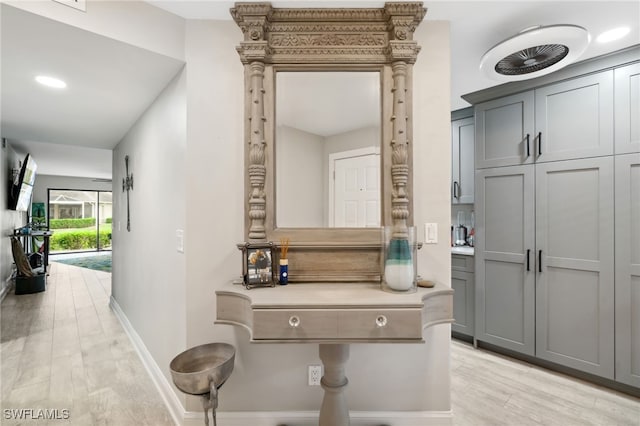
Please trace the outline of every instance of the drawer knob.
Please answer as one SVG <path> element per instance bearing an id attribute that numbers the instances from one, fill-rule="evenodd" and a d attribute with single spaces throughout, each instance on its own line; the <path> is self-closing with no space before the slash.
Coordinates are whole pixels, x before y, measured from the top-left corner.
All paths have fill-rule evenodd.
<path id="1" fill-rule="evenodd" d="M 299 326 L 300 324 L 300 319 L 299 317 L 294 315 L 289 318 L 289 325 L 294 328 Z"/>
<path id="2" fill-rule="evenodd" d="M 376 326 L 381 328 L 386 326 L 388 321 L 386 316 L 384 315 L 381 315 L 377 316 L 375 321 L 376 325 Z"/>

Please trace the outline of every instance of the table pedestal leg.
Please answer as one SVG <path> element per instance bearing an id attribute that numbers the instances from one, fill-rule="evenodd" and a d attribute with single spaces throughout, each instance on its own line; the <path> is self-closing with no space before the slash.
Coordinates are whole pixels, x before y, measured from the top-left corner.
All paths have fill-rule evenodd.
<path id="1" fill-rule="evenodd" d="M 345 364 L 349 357 L 349 344 L 319 344 L 319 354 L 324 366 L 324 375 L 321 381 L 321 385 L 324 390 L 324 396 L 320 412 L 319 421 L 319 426 L 350 426 L 349 412 L 344 391 L 348 383 L 348 380 L 345 374 Z"/>

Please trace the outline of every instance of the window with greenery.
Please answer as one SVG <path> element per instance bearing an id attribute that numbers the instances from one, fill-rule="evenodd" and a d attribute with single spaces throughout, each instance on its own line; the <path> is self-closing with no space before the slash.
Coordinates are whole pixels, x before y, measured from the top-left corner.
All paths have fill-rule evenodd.
<path id="1" fill-rule="evenodd" d="M 48 227 L 54 232 L 50 240 L 50 252 L 57 253 L 75 251 L 111 250 L 112 195 L 111 191 L 95 191 L 73 190 L 49 189 L 48 202 Z"/>

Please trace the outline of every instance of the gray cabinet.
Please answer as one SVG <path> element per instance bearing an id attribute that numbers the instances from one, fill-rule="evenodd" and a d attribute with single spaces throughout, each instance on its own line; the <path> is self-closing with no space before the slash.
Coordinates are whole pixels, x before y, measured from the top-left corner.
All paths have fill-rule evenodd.
<path id="1" fill-rule="evenodd" d="M 536 357 L 604 377 L 614 378 L 614 202 L 613 157 L 604 157 L 539 164 L 535 165 L 536 185 Z"/>
<path id="2" fill-rule="evenodd" d="M 475 299 L 473 261 L 473 256 L 459 255 L 453 254 L 452 259 L 451 286 L 454 290 L 453 303 L 454 322 L 451 327 L 452 331 L 469 336 L 474 336 L 474 304 Z M 462 267 L 455 265 L 463 265 Z"/>
<path id="3" fill-rule="evenodd" d="M 613 154 L 614 122 L 614 106 L 613 71 L 609 70 L 548 85 L 475 105 L 476 143 L 476 165 L 477 169 L 581 158 L 595 157 Z"/>
<path id="4" fill-rule="evenodd" d="M 475 105 L 476 168 L 480 169 L 512 165 L 524 164 L 533 162 L 533 154 L 532 147 L 534 132 L 534 95 L 532 90 Z"/>
<path id="5" fill-rule="evenodd" d="M 615 162 L 615 296 L 616 330 L 616 360 L 615 379 L 620 382 L 640 388 L 640 154 L 616 155 Z"/>
<path id="6" fill-rule="evenodd" d="M 553 84 L 535 90 L 535 120 L 536 124 L 535 139 L 536 162 L 542 162 L 613 155 L 613 71 L 606 71 Z"/>
<path id="7" fill-rule="evenodd" d="M 535 347 L 535 272 L 534 251 L 535 247 L 534 186 L 534 165 L 524 165 L 480 170 L 476 172 L 476 203 L 475 207 L 476 221 L 475 273 L 476 293 L 476 339 L 529 355 L 534 355 Z"/>
<path id="8" fill-rule="evenodd" d="M 614 354 L 613 241 L 613 156 L 487 169 L 476 172 L 476 339 L 604 377 L 613 378 Z"/>
<path id="9" fill-rule="evenodd" d="M 589 61 L 560 73 L 539 78 L 500 86 L 464 96 L 474 105 L 476 135 L 476 172 L 475 331 L 476 339 L 547 361 L 640 388 L 640 65 L 638 47 L 619 54 Z"/>
<path id="10" fill-rule="evenodd" d="M 615 70 L 615 153 L 620 154 L 640 152 L 640 64 L 632 64 Z"/>
<path id="11" fill-rule="evenodd" d="M 469 117 L 462 119 L 452 121 L 451 125 L 452 129 L 452 204 L 474 204 L 474 144 L 475 134 L 473 117 Z"/>

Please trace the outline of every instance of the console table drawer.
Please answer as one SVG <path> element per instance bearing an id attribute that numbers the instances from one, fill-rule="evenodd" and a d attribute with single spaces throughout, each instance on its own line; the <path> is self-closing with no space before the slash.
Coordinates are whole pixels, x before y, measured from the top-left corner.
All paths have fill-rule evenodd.
<path id="1" fill-rule="evenodd" d="M 421 309 L 380 309 L 314 310 L 262 309 L 256 309 L 253 313 L 253 340 L 260 340 L 270 339 L 285 340 L 327 339 L 348 340 L 418 340 L 422 338 Z"/>
<path id="2" fill-rule="evenodd" d="M 253 340 L 270 339 L 292 339 L 296 340 L 303 339 L 324 339 L 335 338 L 338 333 L 338 318 L 334 311 L 312 310 L 285 310 L 273 309 L 265 310 L 255 309 L 253 313 Z"/>
<path id="3" fill-rule="evenodd" d="M 338 334 L 340 338 L 349 339 L 362 339 L 373 340 L 382 339 L 386 340 L 405 339 L 422 339 L 422 332 L 421 309 L 360 309 L 339 312 L 339 327 Z"/>

